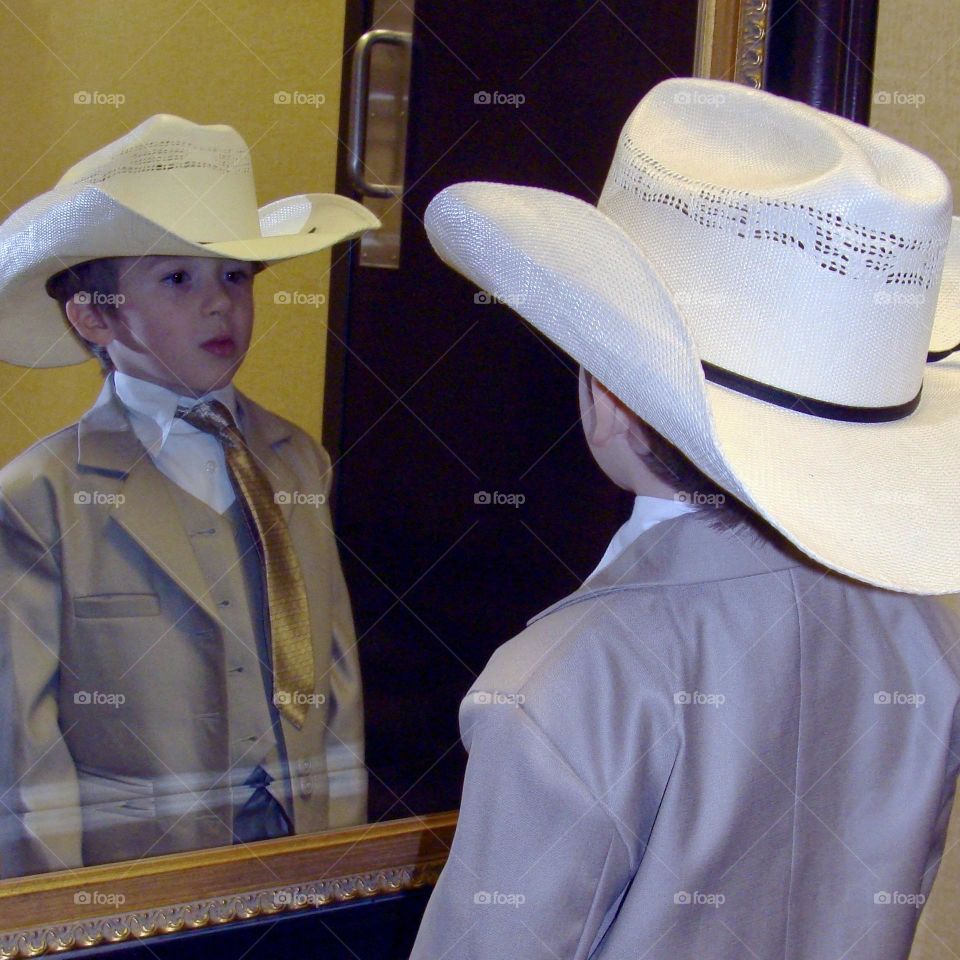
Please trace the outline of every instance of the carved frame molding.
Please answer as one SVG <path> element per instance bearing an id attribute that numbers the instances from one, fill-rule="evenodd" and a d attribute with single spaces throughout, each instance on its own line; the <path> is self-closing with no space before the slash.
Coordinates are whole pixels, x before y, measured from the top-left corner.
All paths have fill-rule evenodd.
<path id="1" fill-rule="evenodd" d="M 734 81 L 759 88 L 763 87 L 766 61 L 766 46 L 769 23 L 769 0 L 700 0 L 694 62 L 694 75 L 701 77 Z"/>
<path id="2" fill-rule="evenodd" d="M 198 929 L 294 911 L 308 910 L 435 884 L 447 856 L 457 819 L 456 811 L 332 832 L 153 858 L 0 882 L 0 911 L 5 929 L 0 932 L 0 959 L 15 960 Z"/>

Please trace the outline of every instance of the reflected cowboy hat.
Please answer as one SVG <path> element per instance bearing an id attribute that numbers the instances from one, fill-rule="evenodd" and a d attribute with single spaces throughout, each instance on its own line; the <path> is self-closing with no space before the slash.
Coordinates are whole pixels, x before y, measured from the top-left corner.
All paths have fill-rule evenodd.
<path id="1" fill-rule="evenodd" d="M 58 303 L 45 293 L 46 280 L 60 271 L 85 261 L 103 257 L 153 255 L 222 257 L 235 260 L 275 262 L 319 251 L 379 226 L 379 220 L 360 204 L 339 195 L 314 193 L 278 199 L 258 210 L 249 147 L 234 129 L 225 125 L 202 126 L 175 116 L 162 114 L 151 117 L 124 136 L 71 167 L 53 189 L 22 206 L 0 226 L 0 359 L 20 365 L 47 367 L 80 363 L 91 356 L 68 330 Z"/>
<path id="2" fill-rule="evenodd" d="M 932 160 L 878 132 L 795 102 L 735 84 L 678 78 L 661 83 L 641 101 L 625 125 L 598 207 L 552 191 L 493 183 L 458 183 L 434 197 L 424 219 L 431 242 L 443 261 L 507 304 L 569 354 L 710 477 L 821 564 L 862 581 L 898 591 L 933 594 L 960 591 L 960 364 L 950 355 L 960 339 L 960 240 L 948 180 Z"/>

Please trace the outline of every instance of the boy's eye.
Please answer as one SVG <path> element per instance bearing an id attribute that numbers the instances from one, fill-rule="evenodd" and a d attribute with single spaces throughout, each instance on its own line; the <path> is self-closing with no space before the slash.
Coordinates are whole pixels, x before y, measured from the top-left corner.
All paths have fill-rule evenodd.
<path id="1" fill-rule="evenodd" d="M 185 282 L 189 278 L 185 271 L 176 271 L 164 277 L 162 281 L 164 283 L 172 285 L 179 285 Z"/>
<path id="2" fill-rule="evenodd" d="M 235 283 L 242 283 L 251 278 L 250 270 L 244 269 L 236 269 L 234 270 L 230 270 L 225 273 L 226 279 Z"/>

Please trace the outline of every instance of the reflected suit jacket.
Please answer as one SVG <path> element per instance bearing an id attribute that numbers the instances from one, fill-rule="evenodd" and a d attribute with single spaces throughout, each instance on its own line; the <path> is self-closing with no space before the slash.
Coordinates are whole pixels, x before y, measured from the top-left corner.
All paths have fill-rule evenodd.
<path id="1" fill-rule="evenodd" d="M 460 819 L 448 861 L 428 905 L 412 956 L 418 960 L 557 960 L 664 960 L 755 957 L 764 960 L 897 960 L 907 957 L 922 903 L 932 884 L 947 825 L 960 757 L 957 622 L 937 599 L 897 594 L 860 584 L 812 564 L 786 543 L 743 526 L 718 530 L 701 511 L 655 525 L 580 589 L 533 620 L 525 631 L 498 650 L 461 704 L 461 734 L 469 753 Z"/>
<path id="2" fill-rule="evenodd" d="M 0 739 L 0 873 L 9 876 L 232 843 L 232 820 L 220 804 L 229 763 L 223 622 L 174 502 L 171 481 L 158 471 L 134 433 L 109 377 L 96 404 L 75 424 L 36 444 L 0 472 L 0 682 L 9 735 Z M 365 821 L 366 803 L 361 685 L 351 612 L 326 501 L 330 478 L 330 458 L 305 432 L 238 394 L 248 444 L 276 490 L 301 492 L 280 504 L 304 575 L 310 613 L 318 705 L 309 709 L 301 730 L 281 719 L 296 833 Z M 96 821 L 80 797 L 97 796 Z"/>

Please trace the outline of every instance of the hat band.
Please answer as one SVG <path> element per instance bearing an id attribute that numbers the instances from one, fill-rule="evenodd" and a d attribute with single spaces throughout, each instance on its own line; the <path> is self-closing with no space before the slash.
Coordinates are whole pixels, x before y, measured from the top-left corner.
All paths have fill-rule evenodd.
<path id="1" fill-rule="evenodd" d="M 745 395 L 788 409 L 814 416 L 840 421 L 870 423 L 888 422 L 903 419 L 914 411 L 919 404 L 922 388 L 911 400 L 898 405 L 878 407 L 868 407 L 840 404 L 808 397 L 749 378 L 705 361 L 701 361 L 706 379 L 712 382 Z"/>
<path id="2" fill-rule="evenodd" d="M 946 350 L 932 351 L 927 354 L 927 363 L 937 362 L 951 355 L 955 352 L 960 351 L 960 344 Z"/>

